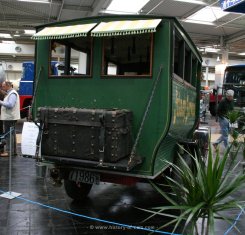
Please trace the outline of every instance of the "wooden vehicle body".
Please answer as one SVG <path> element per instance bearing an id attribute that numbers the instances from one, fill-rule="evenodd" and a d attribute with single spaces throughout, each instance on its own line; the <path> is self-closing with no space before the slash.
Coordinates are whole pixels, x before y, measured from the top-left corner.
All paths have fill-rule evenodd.
<path id="1" fill-rule="evenodd" d="M 201 58 L 194 44 L 175 18 L 144 16 L 103 16 L 76 20 L 46 25 L 38 28 L 38 33 L 33 37 L 37 39 L 36 48 L 36 79 L 35 83 L 36 91 L 33 107 L 33 116 L 44 125 L 43 137 L 47 139 L 44 133 L 49 131 L 51 116 L 45 119 L 40 109 L 50 110 L 59 116 L 56 125 L 67 125 L 55 132 L 71 144 L 77 145 L 78 136 L 65 128 L 77 130 L 80 119 L 76 117 L 77 123 L 67 121 L 62 123 L 61 109 L 70 110 L 70 116 L 74 113 L 83 112 L 85 108 L 89 114 L 101 110 L 106 113 L 112 110 L 131 112 L 130 131 L 131 141 L 128 145 L 130 149 L 125 156 L 117 161 L 110 161 L 110 156 L 99 157 L 101 149 L 99 148 L 94 152 L 95 158 L 86 158 L 80 157 L 72 158 L 69 153 L 61 154 L 55 154 L 57 149 L 62 147 L 62 141 L 53 139 L 56 150 L 42 155 L 42 160 L 54 163 L 57 170 L 52 173 L 55 177 L 78 181 L 78 176 L 73 176 L 71 172 L 85 171 L 98 173 L 103 181 L 123 183 L 132 182 L 142 179 L 154 179 L 170 166 L 166 161 L 173 162 L 177 154 L 177 143 L 193 143 L 193 134 L 198 125 L 199 117 L 199 103 L 201 64 Z M 66 31 L 70 26 L 94 24 L 84 33 L 62 34 L 62 30 Z M 52 75 L 50 64 L 52 60 L 60 61 L 65 72 L 58 75 Z M 81 148 L 85 148 L 84 141 L 79 144 Z M 79 151 L 79 147 L 75 146 L 73 151 Z M 58 29 L 52 31 L 52 27 L 62 27 Z M 79 63 L 85 63 L 80 70 Z M 91 116 L 86 120 L 91 123 Z M 112 142 L 104 143 L 111 146 Z M 98 143 L 101 137 L 97 135 Z M 46 148 L 42 147 L 43 154 Z M 76 54 L 77 50 L 81 54 Z M 94 134 L 89 134 L 90 138 Z"/>

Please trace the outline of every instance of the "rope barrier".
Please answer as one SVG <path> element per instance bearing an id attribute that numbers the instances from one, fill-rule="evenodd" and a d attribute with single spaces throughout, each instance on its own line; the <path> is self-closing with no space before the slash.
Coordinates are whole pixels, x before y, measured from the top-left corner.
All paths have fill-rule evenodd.
<path id="1" fill-rule="evenodd" d="M 63 213 L 68 214 L 86 219 L 104 223 L 110 224 L 118 226 L 125 227 L 131 229 L 142 230 L 150 232 L 153 232 L 161 234 L 174 235 L 181 235 L 183 234 L 179 234 L 167 232 L 164 231 L 151 229 L 138 226 L 131 225 L 107 220 L 100 219 L 84 215 L 61 209 L 48 205 L 28 199 L 18 196 L 16 198 L 30 203 L 36 205 L 57 211 Z M 240 212 L 236 218 L 234 222 L 230 227 L 224 234 L 225 235 L 227 235 L 233 228 L 240 219 L 240 218 L 243 213 L 245 214 L 245 206 Z M 5 193 L 7 193 L 5 191 L 1 190 L 0 191 L 0 192 Z"/>
<path id="2" fill-rule="evenodd" d="M 224 234 L 225 235 L 227 235 L 235 226 L 238 221 L 239 221 L 242 214 L 243 212 L 245 215 L 245 209 L 244 211 L 245 208 L 245 207 L 241 209 L 240 213 L 238 214 L 234 222 Z"/>
<path id="3" fill-rule="evenodd" d="M 29 106 L 24 107 L 19 110 L 21 111 L 26 109 L 30 109 L 31 108 L 30 104 Z"/>
<path id="4" fill-rule="evenodd" d="M 4 139 L 6 135 L 7 136 L 9 134 L 11 134 L 9 133 L 14 131 L 15 130 L 10 130 L 10 131 L 4 134 L 0 135 L 0 139 Z"/>
<path id="5" fill-rule="evenodd" d="M 124 227 L 131 229 L 141 230 L 163 234 L 180 235 L 182 235 L 183 234 L 166 232 L 160 230 L 156 230 L 132 225 L 115 222 L 113 221 L 100 219 L 85 215 L 76 213 L 69 211 L 65 210 L 38 202 L 18 196 L 17 198 L 24 201 L 28 202 L 32 204 L 37 205 L 63 213 L 72 215 L 90 220 L 114 225 Z M 225 235 L 227 235 L 235 226 L 240 219 L 240 216 L 241 218 L 242 214 L 245 214 L 245 206 L 240 212 L 236 218 L 234 222 L 231 226 L 224 234 Z M 7 193 L 5 191 L 1 190 L 0 191 L 0 192 L 5 193 Z"/>
<path id="6" fill-rule="evenodd" d="M 162 234 L 173 235 L 183 235 L 174 233 L 166 232 L 159 230 L 157 230 L 146 228 L 139 226 L 130 225 L 122 223 L 115 222 L 113 221 L 105 220 L 84 215 L 65 210 L 38 202 L 18 196 L 16 198 L 30 203 L 36 205 L 57 211 L 63 213 L 91 220 L 104 223 L 110 224 L 131 229 L 141 230 L 151 232 Z M 0 190 L 0 192 L 5 193 L 7 192 Z M 96 226 L 93 226 L 93 228 L 96 228 Z"/>

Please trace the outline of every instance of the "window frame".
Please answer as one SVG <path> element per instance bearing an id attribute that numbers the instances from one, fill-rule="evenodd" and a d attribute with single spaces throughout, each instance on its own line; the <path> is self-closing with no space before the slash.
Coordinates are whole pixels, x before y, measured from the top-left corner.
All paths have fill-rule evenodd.
<path id="1" fill-rule="evenodd" d="M 70 47 L 68 42 L 67 44 L 64 43 L 59 43 L 65 40 L 55 39 L 49 40 L 49 51 L 48 70 L 48 78 L 53 79 L 51 78 L 60 79 L 64 79 L 69 78 L 69 79 L 73 78 L 80 79 L 92 78 L 93 74 L 93 58 L 94 42 L 94 38 L 90 36 L 88 37 L 89 36 L 85 37 L 90 39 L 90 59 L 88 59 L 90 66 L 89 70 L 89 74 L 77 74 L 71 75 L 73 74 L 65 75 L 66 74 L 58 75 L 54 75 L 50 74 L 51 69 L 52 55 L 52 43 L 55 42 L 56 42 L 64 46 L 65 48 L 65 57 L 63 58 L 64 62 L 64 64 L 69 63 L 70 67 L 71 65 L 71 55 L 70 55 L 69 62 L 66 62 L 67 45 L 68 46 L 69 46 L 69 54 L 70 53 L 72 48 L 70 44 Z M 83 37 L 76 37 L 79 38 L 85 38 Z M 66 41 L 70 39 L 68 38 L 67 38 Z"/>
<path id="2" fill-rule="evenodd" d="M 173 62 L 173 78 L 175 78 L 178 82 L 182 83 L 191 88 L 195 89 L 198 83 L 197 83 L 195 74 L 197 74 L 198 60 L 196 56 L 196 55 L 188 44 L 188 43 L 185 39 L 181 34 L 176 26 L 174 26 L 173 33 Z M 177 74 L 175 71 L 176 67 L 175 66 L 175 58 L 176 52 L 175 47 L 176 43 L 176 39 L 178 39 L 179 43 L 178 61 Z"/>
<path id="3" fill-rule="evenodd" d="M 152 79 L 153 63 L 154 44 L 154 33 L 146 33 L 150 35 L 150 64 L 149 62 L 150 70 L 148 75 L 144 74 L 145 75 L 108 75 L 104 74 L 105 62 L 105 37 L 102 38 L 102 53 L 101 67 L 101 71 L 100 75 L 101 79 L 116 79 L 120 78 L 125 79 L 123 78 L 134 79 L 141 79 L 143 78 Z M 120 37 L 125 37 L 125 35 L 120 35 L 122 36 L 115 36 L 115 38 Z M 136 36 L 134 35 L 127 35 L 130 36 Z M 142 34 L 137 34 L 140 35 Z M 111 62 L 113 62 L 112 60 Z"/>

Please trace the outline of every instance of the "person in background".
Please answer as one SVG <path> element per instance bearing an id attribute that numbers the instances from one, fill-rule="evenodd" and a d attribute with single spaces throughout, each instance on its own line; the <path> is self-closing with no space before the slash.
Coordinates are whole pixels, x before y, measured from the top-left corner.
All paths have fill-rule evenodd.
<path id="1" fill-rule="evenodd" d="M 227 114 L 234 109 L 234 104 L 233 100 L 234 92 L 233 90 L 227 90 L 226 93 L 225 98 L 223 98 L 220 102 L 218 106 L 217 112 L 219 123 L 221 130 L 221 136 L 213 143 L 213 147 L 216 149 L 221 142 L 223 142 L 226 149 L 228 147 L 228 143 L 229 127 L 229 119 L 227 118 Z"/>
<path id="2" fill-rule="evenodd" d="M 6 80 L 6 76 L 3 68 L 0 64 L 0 99 L 2 102 L 6 94 L 6 92 L 2 90 L 2 83 Z M 4 149 L 4 141 L 2 137 L 0 140 L 0 153 L 3 153 Z M 4 121 L 0 120 L 0 136 L 3 136 L 3 122 Z M 0 110 L 0 117 L 1 115 L 1 108 Z"/>
<path id="3" fill-rule="evenodd" d="M 6 94 L 6 92 L 2 90 L 2 82 L 1 82 L 0 83 L 0 101 L 3 101 Z M 5 143 L 4 138 L 1 138 L 0 143 L 0 153 L 3 153 L 4 151 L 4 145 Z M 4 121 L 0 120 L 0 136 L 3 136 L 4 132 L 3 127 L 3 122 Z M 0 118 L 1 116 L 1 108 L 0 110 Z M 1 81 L 1 79 L 0 80 Z"/>
<path id="4" fill-rule="evenodd" d="M 3 101 L 0 101 L 1 109 L 1 120 L 3 120 L 3 124 L 4 132 L 7 135 L 5 136 L 6 142 L 6 150 L 5 152 L 0 154 L 0 156 L 5 157 L 9 156 L 10 150 L 10 142 L 11 141 L 12 144 L 11 152 L 13 155 L 17 155 L 16 142 L 16 138 L 15 127 L 16 123 L 20 118 L 20 108 L 19 97 L 18 93 L 14 90 L 11 82 L 9 81 L 4 81 L 2 84 L 2 89 L 7 93 Z M 13 127 L 12 137 L 10 141 L 10 130 L 11 127 Z"/>

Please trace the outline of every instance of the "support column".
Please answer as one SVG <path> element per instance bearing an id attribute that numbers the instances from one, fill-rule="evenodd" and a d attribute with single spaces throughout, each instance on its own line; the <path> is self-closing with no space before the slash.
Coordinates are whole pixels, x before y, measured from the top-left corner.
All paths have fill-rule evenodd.
<path id="1" fill-rule="evenodd" d="M 221 53 L 222 51 L 222 61 L 221 59 L 222 64 L 228 64 L 229 53 L 228 49 L 222 49 Z"/>
<path id="2" fill-rule="evenodd" d="M 229 57 L 228 59 L 229 55 L 228 53 L 229 51 L 227 45 L 224 41 L 224 37 L 222 35 L 220 38 L 220 43 L 222 58 L 221 63 L 224 64 L 228 64 L 228 61 Z"/>
<path id="3" fill-rule="evenodd" d="M 208 79 L 209 69 L 209 62 L 210 62 L 208 58 L 207 60 L 205 60 L 206 67 L 206 71 L 205 78 L 206 76 L 205 82 L 206 80 L 205 86 L 208 87 L 209 85 Z"/>

